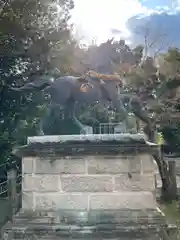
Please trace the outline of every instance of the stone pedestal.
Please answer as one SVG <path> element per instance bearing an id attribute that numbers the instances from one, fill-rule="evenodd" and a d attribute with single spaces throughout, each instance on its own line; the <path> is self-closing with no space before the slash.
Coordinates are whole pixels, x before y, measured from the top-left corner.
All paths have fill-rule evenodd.
<path id="1" fill-rule="evenodd" d="M 16 150 L 16 154 L 22 157 L 23 164 L 22 203 L 22 209 L 15 218 L 13 225 L 13 231 L 11 231 L 12 224 L 7 225 L 4 229 L 3 236 L 7 233 L 11 240 L 10 234 L 16 239 L 31 236 L 34 234 L 39 238 L 53 239 L 82 238 L 88 237 L 94 239 L 103 239 L 108 238 L 119 239 L 121 236 L 124 239 L 160 239 L 158 233 L 162 232 L 166 225 L 164 221 L 164 217 L 161 212 L 157 207 L 155 193 L 155 166 L 151 155 L 153 151 L 156 151 L 156 145 L 147 142 L 143 134 L 119 134 L 115 135 L 78 135 L 54 136 L 32 137 L 28 138 L 28 144 Z"/>

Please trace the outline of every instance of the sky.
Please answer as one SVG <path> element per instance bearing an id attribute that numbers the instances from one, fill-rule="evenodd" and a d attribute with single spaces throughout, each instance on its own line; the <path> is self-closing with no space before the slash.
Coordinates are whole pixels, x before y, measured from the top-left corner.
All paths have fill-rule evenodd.
<path id="1" fill-rule="evenodd" d="M 180 0 L 74 0 L 75 4 L 75 7 L 72 13 L 72 20 L 75 25 L 76 33 L 79 39 L 88 44 L 90 44 L 93 40 L 98 44 L 112 37 L 116 39 L 120 39 L 121 38 L 126 39 L 128 43 L 132 43 L 135 39 L 133 31 L 137 26 L 139 24 L 143 24 L 147 18 L 150 24 L 154 21 L 154 17 L 160 16 L 165 16 L 168 18 L 172 18 L 172 15 L 176 17 L 179 13 L 180 7 Z M 162 21 L 158 19 L 157 21 Z M 180 21 L 180 18 L 177 19 Z"/>

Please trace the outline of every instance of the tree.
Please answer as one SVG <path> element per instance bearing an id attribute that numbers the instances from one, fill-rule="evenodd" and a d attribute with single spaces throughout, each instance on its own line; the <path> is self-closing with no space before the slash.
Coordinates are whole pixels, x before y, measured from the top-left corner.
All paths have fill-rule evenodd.
<path id="1" fill-rule="evenodd" d="M 171 49 L 167 53 L 161 56 L 161 65 L 156 63 L 153 58 L 148 57 L 139 65 L 134 68 L 133 71 L 127 71 L 125 75 L 126 77 L 126 88 L 130 91 L 136 92 L 136 93 L 140 98 L 144 106 L 148 111 L 149 115 L 156 126 L 158 125 L 160 129 L 164 134 L 166 142 L 171 142 L 175 145 L 179 145 L 179 122 L 180 116 L 179 112 L 180 108 L 179 101 L 180 94 L 179 88 L 180 84 L 179 69 L 180 65 L 179 58 L 180 55 L 178 49 Z M 169 168 L 165 161 L 160 156 L 156 154 L 154 157 L 158 165 L 159 169 L 162 179 L 162 183 L 163 196 L 169 197 L 172 192 L 170 192 L 172 185 L 171 179 L 173 179 L 170 172 L 169 173 Z"/>
<path id="2" fill-rule="evenodd" d="M 167 51 L 167 48 L 172 44 L 172 40 L 168 34 L 168 30 L 164 28 L 165 27 L 161 24 L 155 25 L 149 24 L 148 20 L 147 22 L 140 26 L 137 26 L 134 32 L 134 33 L 138 39 L 143 45 L 144 49 L 143 54 L 143 62 L 148 56 L 152 56 L 155 59 L 161 52 L 166 51 Z"/>
<path id="3" fill-rule="evenodd" d="M 164 103 L 166 107 L 168 114 L 167 114 L 162 118 L 161 125 L 166 141 L 169 145 L 173 146 L 173 151 L 179 151 L 179 145 L 180 141 L 179 137 L 180 133 L 179 129 L 180 123 L 180 101 L 179 103 L 180 95 L 179 79 L 180 69 L 180 53 L 179 49 L 175 48 L 170 48 L 166 53 L 161 55 L 158 59 L 157 62 L 159 66 L 159 71 L 161 75 L 173 78 L 176 77 L 177 81 L 175 83 L 175 87 L 173 91 L 166 91 L 166 99 L 164 99 Z"/>
<path id="4" fill-rule="evenodd" d="M 31 93 L 24 95 L 15 94 L 9 90 L 10 86 L 22 85 L 25 81 L 33 81 L 41 75 L 46 73 L 57 66 L 63 73 L 67 69 L 67 65 L 69 56 L 69 47 L 72 41 L 71 30 L 68 25 L 68 21 L 70 17 L 70 11 L 73 7 L 73 0 L 57 2 L 52 0 L 45 1 L 39 0 L 13 0 L 11 1 L 5 1 L 1 8 L 0 15 L 0 22 L 1 26 L 0 37 L 1 41 L 0 48 L 0 70 L 1 74 L 0 83 L 0 136 L 1 162 L 8 157 L 13 144 L 25 143 L 27 134 L 30 135 L 35 134 L 36 125 L 40 116 L 44 110 L 44 100 L 48 98 L 39 93 Z M 19 133 L 22 133 L 21 138 Z"/>

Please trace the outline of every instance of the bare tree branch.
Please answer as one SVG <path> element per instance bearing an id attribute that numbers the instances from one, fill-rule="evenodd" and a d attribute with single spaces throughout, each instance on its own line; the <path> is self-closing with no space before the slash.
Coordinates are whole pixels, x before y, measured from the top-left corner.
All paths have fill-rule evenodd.
<path id="1" fill-rule="evenodd" d="M 0 18 L 2 16 L 5 8 L 7 7 L 8 3 L 10 3 L 11 0 L 7 0 L 3 1 L 0 1 L 1 6 L 2 5 L 0 9 Z"/>
<path id="2" fill-rule="evenodd" d="M 154 57 L 158 55 L 157 54 L 169 45 L 170 45 L 170 40 L 168 41 L 169 43 L 167 43 L 168 32 L 167 34 L 165 31 L 164 29 L 163 31 L 162 25 L 160 25 L 154 29 L 146 25 L 138 29 L 140 30 L 135 32 L 135 33 L 143 37 L 144 41 L 144 55 L 142 61 L 143 62 L 145 61 L 150 51 L 154 50 L 154 54 L 153 58 L 156 58 Z M 166 42 L 165 40 L 166 38 Z"/>

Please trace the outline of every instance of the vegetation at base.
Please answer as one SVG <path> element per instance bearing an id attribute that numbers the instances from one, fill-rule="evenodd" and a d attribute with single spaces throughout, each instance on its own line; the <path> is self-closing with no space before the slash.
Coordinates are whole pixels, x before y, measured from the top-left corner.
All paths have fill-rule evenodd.
<path id="1" fill-rule="evenodd" d="M 177 228 L 178 228 L 177 239 L 180 239 L 180 202 L 179 200 L 177 201 L 172 201 L 171 203 L 167 203 L 162 205 L 161 208 L 167 218 L 167 221 L 168 219 L 170 223 L 175 224 L 176 224 Z"/>
<path id="2" fill-rule="evenodd" d="M 178 201 L 172 201 L 171 203 L 167 203 L 162 205 L 163 212 L 164 212 L 167 217 L 171 218 L 176 221 L 177 221 L 177 222 L 180 227 L 180 210 L 179 212 L 180 206 L 180 202 Z"/>

